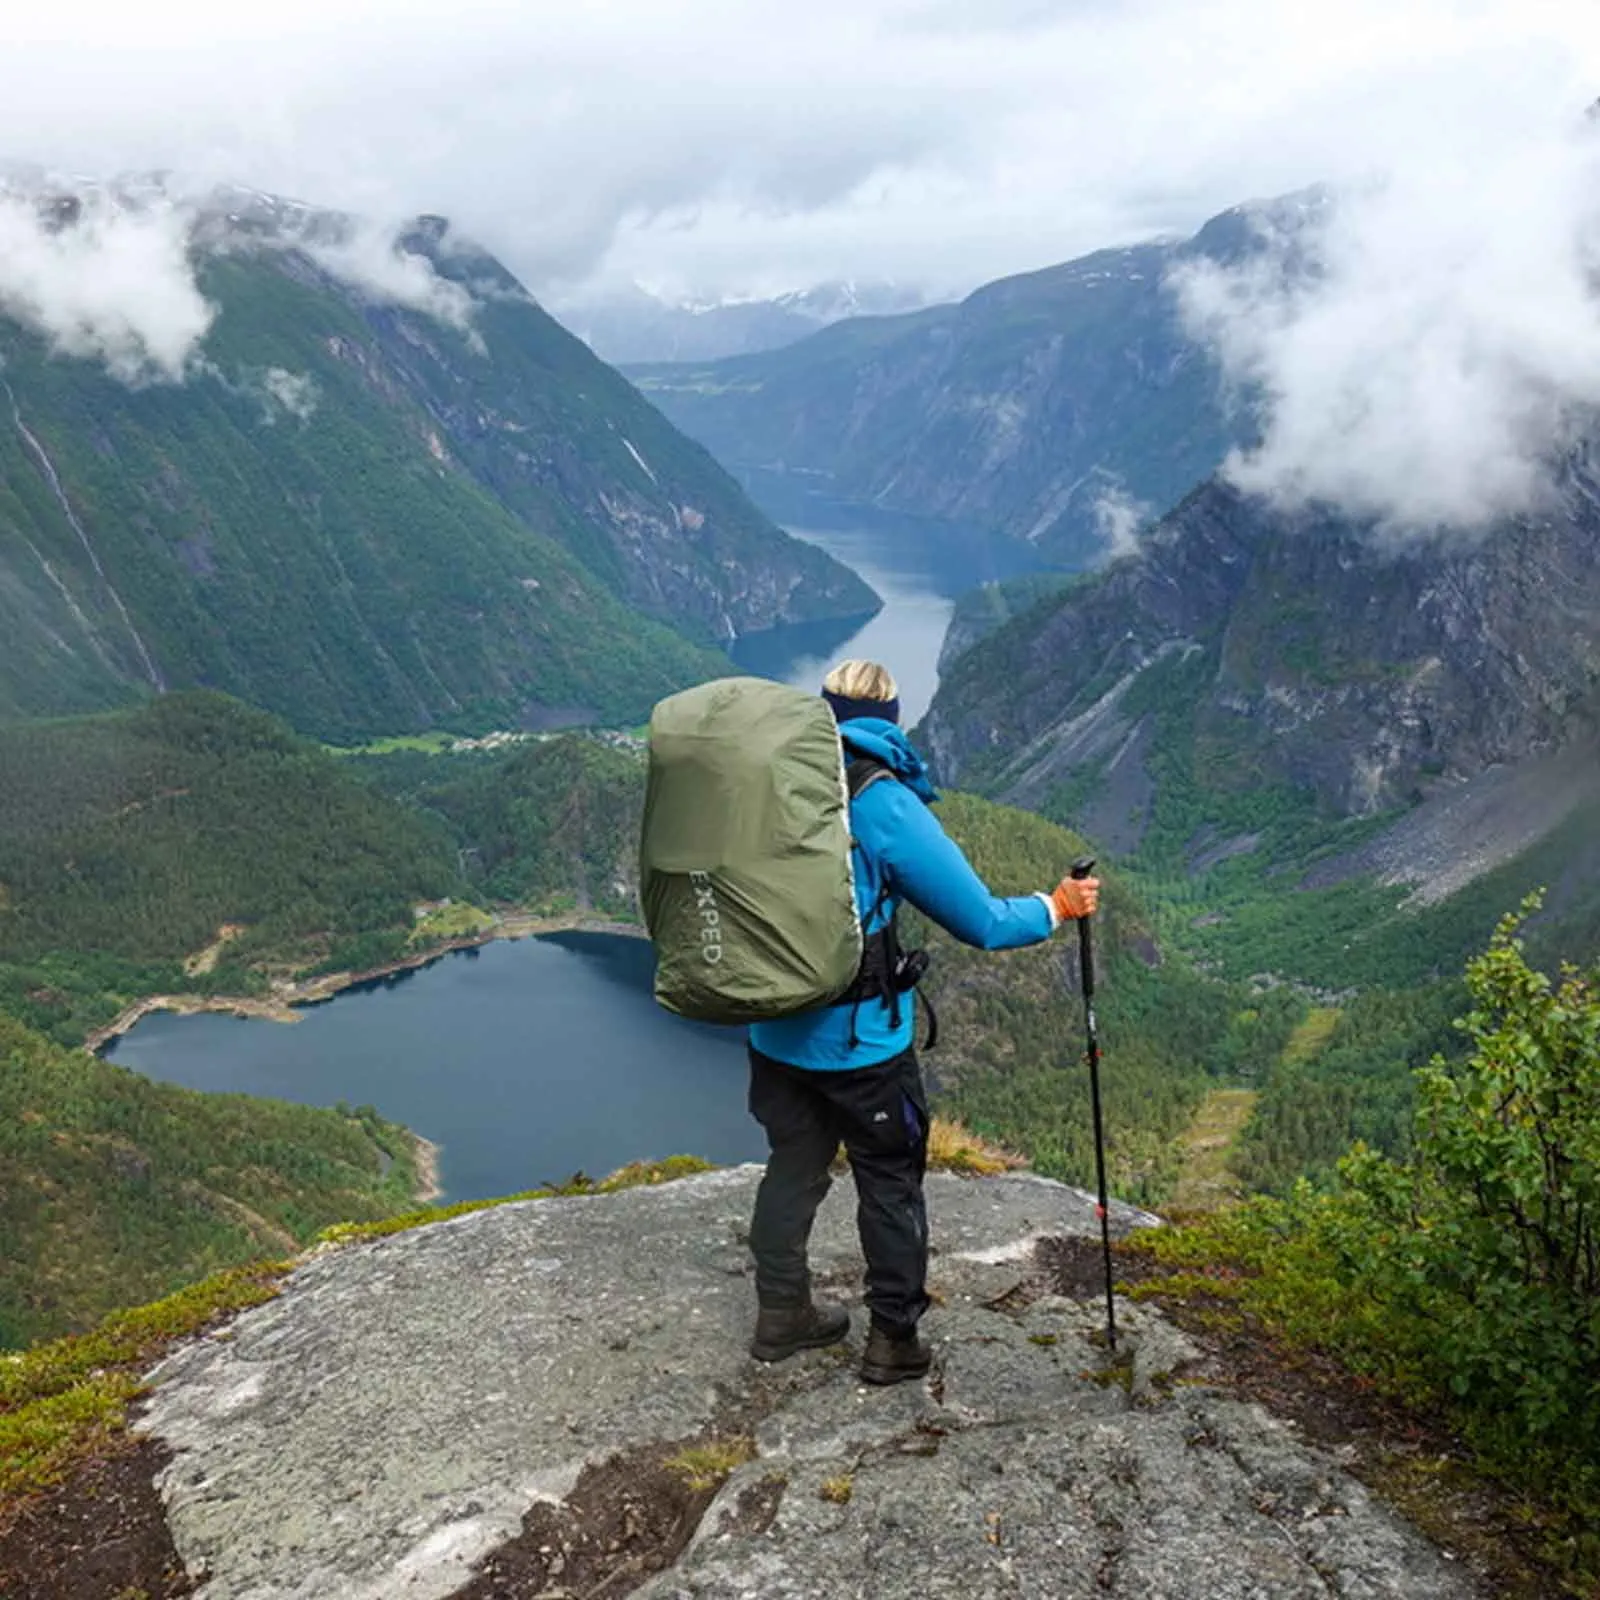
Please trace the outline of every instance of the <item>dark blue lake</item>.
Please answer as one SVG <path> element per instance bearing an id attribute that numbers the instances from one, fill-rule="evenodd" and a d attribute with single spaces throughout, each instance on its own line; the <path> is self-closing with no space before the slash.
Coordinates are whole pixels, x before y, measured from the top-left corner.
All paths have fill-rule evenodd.
<path id="1" fill-rule="evenodd" d="M 630 1161 L 687 1153 L 721 1164 L 765 1157 L 765 1140 L 745 1109 L 746 1073 L 743 1032 L 687 1023 L 657 1008 L 650 994 L 652 954 L 645 940 L 601 934 L 567 934 L 486 945 L 306 1009 L 293 1025 L 212 1014 L 150 1016 L 107 1050 L 108 1059 L 157 1079 L 209 1091 L 235 1091 L 324 1106 L 368 1104 L 442 1146 L 441 1180 L 450 1201 L 505 1195 L 585 1172 L 597 1178 Z"/>

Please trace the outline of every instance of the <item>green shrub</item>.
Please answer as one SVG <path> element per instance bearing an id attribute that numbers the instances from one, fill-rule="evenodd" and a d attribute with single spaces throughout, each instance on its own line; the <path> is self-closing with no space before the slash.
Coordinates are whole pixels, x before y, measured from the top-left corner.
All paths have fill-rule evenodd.
<path id="1" fill-rule="evenodd" d="M 1568 1438 L 1584 1441 L 1590 1465 L 1600 1471 L 1600 1000 L 1595 977 L 1570 970 L 1556 983 L 1524 962 L 1515 917 L 1503 920 L 1488 950 L 1467 968 L 1474 1008 L 1462 1023 L 1473 1043 L 1471 1058 L 1454 1070 L 1437 1061 L 1419 1075 L 1418 1161 L 1402 1173 L 1387 1173 L 1369 1159 L 1350 1172 L 1351 1181 L 1396 1216 L 1404 1206 L 1412 1219 L 1398 1263 L 1411 1273 L 1420 1297 L 1434 1299 L 1441 1313 L 1436 1354 L 1452 1390 L 1515 1440 L 1527 1437 L 1559 1449 Z"/>
<path id="2" fill-rule="evenodd" d="M 1139 1242 L 1173 1267 L 1236 1268 L 1237 1303 L 1291 1342 L 1322 1348 L 1390 1390 L 1422 1402 L 1444 1403 L 1489 1467 L 1543 1498 L 1558 1523 L 1561 1558 L 1573 1572 L 1600 1579 L 1600 1574 L 1600 1316 L 1600 974 L 1567 969 L 1555 980 L 1529 966 L 1518 934 L 1539 900 L 1531 896 L 1519 916 L 1506 917 L 1465 976 L 1473 1007 L 1460 1023 L 1471 1049 L 1458 1064 L 1438 1058 L 1417 1073 L 1418 1103 L 1411 1156 L 1394 1162 L 1358 1144 L 1339 1165 L 1336 1186 L 1322 1193 L 1303 1180 L 1285 1199 L 1260 1198 L 1225 1214 Z M 1180 1292 L 1177 1279 L 1149 1286 L 1156 1295 Z"/>

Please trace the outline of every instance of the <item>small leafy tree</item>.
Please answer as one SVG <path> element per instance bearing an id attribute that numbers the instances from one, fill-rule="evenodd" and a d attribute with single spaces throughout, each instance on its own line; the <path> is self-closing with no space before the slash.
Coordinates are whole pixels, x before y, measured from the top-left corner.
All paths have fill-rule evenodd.
<path id="1" fill-rule="evenodd" d="M 1521 922 L 1540 902 L 1531 896 L 1518 915 L 1503 919 L 1486 952 L 1469 964 L 1467 976 L 1474 1007 L 1462 1023 L 1474 1046 L 1466 1061 L 1451 1067 L 1438 1059 L 1420 1074 L 1416 1161 L 1400 1194 L 1368 1164 L 1352 1162 L 1346 1176 L 1371 1199 L 1408 1200 L 1414 1226 L 1395 1236 L 1391 1260 L 1429 1301 L 1437 1322 L 1437 1358 L 1447 1367 L 1449 1389 L 1524 1438 L 1555 1443 L 1589 1440 L 1600 1458 L 1600 998 L 1594 978 L 1568 968 L 1558 982 L 1527 966 L 1518 935 Z"/>

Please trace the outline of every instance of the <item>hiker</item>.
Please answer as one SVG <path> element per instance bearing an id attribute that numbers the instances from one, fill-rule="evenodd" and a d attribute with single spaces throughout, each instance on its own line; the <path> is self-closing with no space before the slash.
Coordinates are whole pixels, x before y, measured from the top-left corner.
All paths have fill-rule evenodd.
<path id="1" fill-rule="evenodd" d="M 923 761 L 899 727 L 898 689 L 891 674 L 879 664 L 851 659 L 832 669 L 821 691 L 838 725 L 851 780 L 850 820 L 856 901 L 867 943 L 860 976 L 842 1001 L 750 1027 L 750 1110 L 766 1131 L 771 1154 L 756 1199 L 750 1242 L 755 1259 L 759 1309 L 751 1355 L 768 1362 L 841 1340 L 850 1328 L 846 1309 L 812 1300 L 806 1248 L 816 1212 L 830 1185 L 829 1167 L 842 1141 L 855 1178 L 871 1325 L 860 1374 L 869 1383 L 890 1384 L 926 1374 L 931 1350 L 916 1329 L 926 1308 L 927 1224 L 923 1185 L 929 1127 L 927 1102 L 914 1046 L 915 995 L 897 991 L 886 970 L 899 951 L 891 928 L 896 910 L 905 901 L 969 946 L 997 951 L 1043 942 L 1062 922 L 1093 914 L 1098 903 L 1099 880 L 1064 878 L 1053 890 L 1009 899 L 992 895 L 928 808 L 936 798 Z"/>

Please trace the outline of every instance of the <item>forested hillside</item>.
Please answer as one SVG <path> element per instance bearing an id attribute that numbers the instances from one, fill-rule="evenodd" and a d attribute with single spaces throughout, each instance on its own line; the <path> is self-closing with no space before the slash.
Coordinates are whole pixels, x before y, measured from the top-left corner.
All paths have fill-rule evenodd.
<path id="1" fill-rule="evenodd" d="M 870 611 L 876 598 L 853 574 L 770 524 L 711 459 L 542 312 L 503 268 L 479 252 L 441 247 L 442 225 L 417 230 L 392 270 L 432 280 L 438 315 L 407 308 L 336 275 L 324 250 L 344 222 L 258 203 L 254 211 L 207 214 L 193 240 L 197 284 L 218 315 L 185 379 L 129 386 L 97 363 L 54 353 L 38 335 L 0 317 L 0 513 L 0 716 L 103 708 L 161 686 L 222 688 L 331 740 L 428 727 L 531 726 L 637 718 L 658 695 L 719 670 L 715 645 L 777 623 Z"/>
<path id="2" fill-rule="evenodd" d="M 87 1326 L 117 1307 L 159 1296 L 224 1267 L 290 1254 L 334 1221 L 387 1216 L 408 1206 L 418 1181 L 412 1137 L 370 1112 L 327 1111 L 231 1095 L 205 1094 L 157 1084 L 81 1052 L 63 1050 L 0 1012 L 0 1349 Z"/>
<path id="3" fill-rule="evenodd" d="M 1106 1061 L 1104 1089 L 1113 1190 L 1121 1197 L 1152 1205 L 1168 1197 L 1178 1167 L 1174 1142 L 1206 1090 L 1220 1081 L 1261 1076 L 1276 1061 L 1306 1007 L 1291 991 L 1254 997 L 1246 986 L 1213 981 L 1161 947 L 1149 912 L 1117 870 L 1101 868 L 1106 887 L 1096 927 L 1097 1006 Z M 938 1010 L 942 1041 L 927 1061 L 942 1106 L 980 1131 L 1029 1154 L 1037 1171 L 1080 1184 L 1093 1182 L 1094 1161 L 1076 930 L 1064 929 L 1048 944 L 997 956 L 967 949 L 912 914 L 905 919 L 907 941 L 925 939 L 935 958 L 928 988 Z M 1026 893 L 1054 883 L 1084 849 L 1081 838 L 1044 819 L 963 795 L 947 795 L 940 807 L 942 821 L 997 893 Z"/>
<path id="4" fill-rule="evenodd" d="M 446 831 L 459 854 L 462 876 L 474 897 L 542 912 L 587 911 L 631 921 L 637 918 L 638 841 L 644 782 L 643 752 L 571 735 L 539 741 L 497 754 L 440 756 L 404 752 L 350 757 L 349 765 L 383 792 L 424 813 Z"/>
<path id="5" fill-rule="evenodd" d="M 297 737 L 277 719 L 212 694 L 168 695 L 132 713 L 0 726 L 0 1005 L 64 1041 L 74 1042 L 137 995 L 188 988 L 235 991 L 254 984 L 250 968 L 263 961 L 363 965 L 362 955 L 393 956 L 406 944 L 415 903 L 449 893 L 456 884 L 456 855 L 441 829 L 364 786 L 333 757 Z M 237 931 L 209 972 L 185 973 L 183 959 L 212 944 L 225 924 Z"/>

